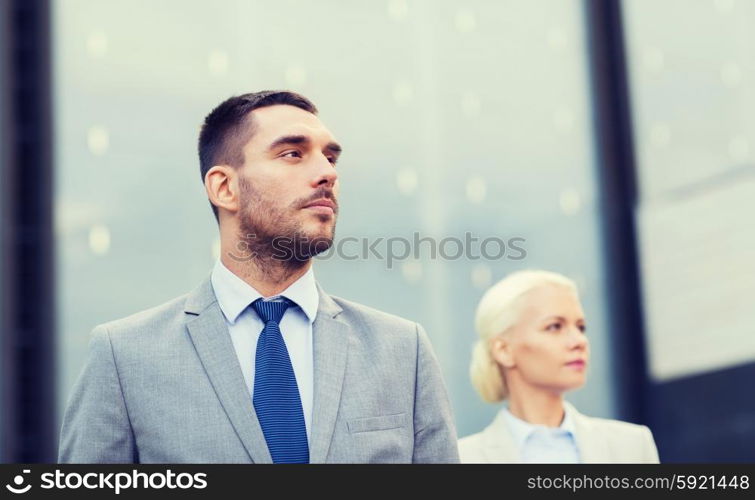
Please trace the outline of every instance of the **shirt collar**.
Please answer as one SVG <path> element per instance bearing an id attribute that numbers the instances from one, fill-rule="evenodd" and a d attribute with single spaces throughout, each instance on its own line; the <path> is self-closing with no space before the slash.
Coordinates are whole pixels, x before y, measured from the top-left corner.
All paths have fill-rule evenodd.
<path id="1" fill-rule="evenodd" d="M 564 404 L 564 418 L 558 428 L 549 428 L 545 426 L 533 424 L 520 419 L 512 414 L 507 407 L 502 408 L 501 413 L 510 431 L 518 449 L 522 447 L 526 441 L 533 433 L 539 429 L 547 429 L 556 430 L 575 436 L 575 428 L 574 417 L 569 406 Z"/>
<path id="2" fill-rule="evenodd" d="M 234 324 L 243 311 L 254 301 L 263 297 L 259 292 L 231 271 L 218 259 L 212 271 L 211 282 L 220 307 L 228 322 Z M 319 294 L 316 286 L 313 269 L 311 265 L 307 272 L 277 296 L 284 296 L 297 304 L 308 318 L 310 324 L 314 322 L 317 313 L 319 301 Z"/>

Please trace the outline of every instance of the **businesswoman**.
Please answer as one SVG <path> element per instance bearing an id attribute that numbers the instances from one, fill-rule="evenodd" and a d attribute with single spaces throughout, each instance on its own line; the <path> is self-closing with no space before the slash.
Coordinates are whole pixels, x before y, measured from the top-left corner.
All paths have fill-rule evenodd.
<path id="1" fill-rule="evenodd" d="M 460 460 L 469 463 L 658 463 L 658 455 L 651 432 L 647 427 L 619 421 L 585 416 L 564 400 L 564 393 L 584 385 L 589 359 L 589 345 L 584 316 L 575 284 L 563 275 L 545 271 L 530 270 L 513 273 L 489 289 L 478 304 L 475 322 L 479 338 L 474 348 L 470 370 L 471 379 L 483 400 L 491 403 L 508 402 L 485 429 L 459 441 Z"/>

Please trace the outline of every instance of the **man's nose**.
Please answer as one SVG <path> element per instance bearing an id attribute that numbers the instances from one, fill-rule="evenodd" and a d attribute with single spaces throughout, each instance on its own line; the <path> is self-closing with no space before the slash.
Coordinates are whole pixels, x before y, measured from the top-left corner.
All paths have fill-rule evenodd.
<path id="1" fill-rule="evenodd" d="M 332 188 L 338 178 L 338 174 L 335 167 L 325 155 L 319 155 L 316 161 L 316 167 L 317 171 L 314 179 L 313 180 L 313 187 L 328 186 Z"/>

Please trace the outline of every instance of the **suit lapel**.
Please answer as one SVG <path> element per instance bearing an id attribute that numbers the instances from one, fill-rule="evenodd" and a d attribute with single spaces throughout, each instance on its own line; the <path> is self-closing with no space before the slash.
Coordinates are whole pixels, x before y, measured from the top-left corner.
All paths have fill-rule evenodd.
<path id="1" fill-rule="evenodd" d="M 499 411 L 491 424 L 483 430 L 483 444 L 484 442 L 483 452 L 486 462 L 491 463 L 516 463 L 520 461 L 519 453 L 516 444 L 511 436 L 511 432 L 507 426 L 501 411 Z"/>
<path id="2" fill-rule="evenodd" d="M 338 317 L 342 310 L 318 284 L 319 302 L 317 315 L 313 325 L 314 389 L 310 453 L 310 463 L 324 463 L 327 458 L 337 419 L 348 351 L 350 326 Z"/>
<path id="3" fill-rule="evenodd" d="M 567 402 L 563 402 L 567 411 L 570 411 L 574 419 L 576 436 L 575 437 L 580 455 L 581 463 L 606 463 L 610 462 L 610 455 L 608 445 L 604 436 L 596 430 L 588 417 L 578 412 L 574 406 Z"/>
<path id="4" fill-rule="evenodd" d="M 253 462 L 260 463 L 272 463 L 265 439 L 255 413 L 251 398 L 248 393 L 223 314 L 217 302 L 209 278 L 187 297 L 185 311 L 188 315 L 187 327 L 194 346 L 219 400 L 240 439 Z"/>

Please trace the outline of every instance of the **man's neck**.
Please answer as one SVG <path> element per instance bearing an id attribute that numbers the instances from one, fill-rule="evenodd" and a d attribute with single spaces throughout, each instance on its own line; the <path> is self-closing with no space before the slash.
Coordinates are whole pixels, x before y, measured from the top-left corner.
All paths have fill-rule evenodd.
<path id="1" fill-rule="evenodd" d="M 270 297 L 278 295 L 295 282 L 309 270 L 312 264 L 311 259 L 299 262 L 283 261 L 272 258 L 264 259 L 236 260 L 225 253 L 221 252 L 221 261 L 224 266 L 255 289 L 264 297 Z"/>

